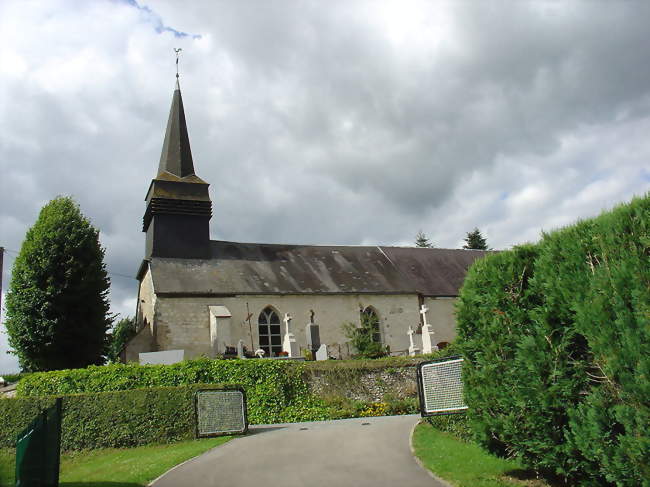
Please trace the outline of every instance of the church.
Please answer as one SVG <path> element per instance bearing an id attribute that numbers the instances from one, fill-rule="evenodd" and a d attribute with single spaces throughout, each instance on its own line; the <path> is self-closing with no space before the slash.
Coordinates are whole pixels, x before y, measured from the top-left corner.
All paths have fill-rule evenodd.
<path id="1" fill-rule="evenodd" d="M 254 352 L 263 357 L 301 356 L 307 351 L 326 344 L 327 356 L 334 358 L 346 358 L 356 353 L 342 327 L 345 322 L 360 326 L 364 315 L 374 322 L 373 339 L 395 355 L 406 354 L 415 347 L 422 349 L 422 342 L 431 341 L 433 346 L 443 347 L 455 338 L 454 306 L 467 269 L 475 259 L 483 257 L 487 252 L 472 250 L 378 246 L 333 246 L 250 243 L 210 240 L 209 226 L 212 215 L 208 184 L 195 173 L 180 88 L 177 80 L 157 174 L 147 190 L 143 226 L 146 237 L 145 254 L 137 274 L 139 283 L 136 316 L 138 332 L 126 345 L 121 356 L 125 362 L 138 361 L 142 352 L 176 351 L 182 358 L 229 356 L 244 348 L 249 356 Z"/>

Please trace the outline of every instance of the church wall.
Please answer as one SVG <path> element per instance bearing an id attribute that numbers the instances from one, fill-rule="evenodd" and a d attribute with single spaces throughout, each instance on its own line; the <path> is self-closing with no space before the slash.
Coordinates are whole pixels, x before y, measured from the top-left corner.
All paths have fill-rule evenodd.
<path id="1" fill-rule="evenodd" d="M 137 313 L 137 324 L 140 329 L 137 335 L 130 340 L 125 347 L 123 354 L 126 362 L 139 361 L 139 353 L 155 351 L 157 347 L 155 341 L 154 318 L 157 298 L 154 292 L 153 280 L 149 268 L 145 273 L 140 282 L 139 297 L 140 300 Z"/>
<path id="2" fill-rule="evenodd" d="M 240 338 L 247 348 L 251 349 L 251 337 L 247 316 L 247 302 L 251 315 L 251 327 L 253 334 L 253 348 L 258 349 L 257 319 L 262 310 L 270 305 L 276 310 L 282 320 L 286 312 L 292 316 L 291 329 L 301 350 L 306 348 L 305 325 L 309 322 L 310 310 L 315 310 L 315 322 L 319 325 L 321 342 L 327 344 L 331 356 L 346 357 L 353 352 L 341 330 L 342 323 L 347 322 L 359 323 L 359 307 L 373 306 L 379 315 L 383 343 L 390 346 L 391 352 L 406 351 L 409 345 L 407 330 L 410 324 L 416 330 L 420 320 L 418 295 L 256 295 L 221 298 L 158 297 L 156 308 L 156 337 L 159 350 L 184 349 L 188 358 L 204 355 L 213 356 L 210 341 L 210 316 L 208 306 L 226 306 L 231 313 L 230 326 L 231 343 L 221 345 L 235 346 Z M 453 300 L 426 299 L 430 310 L 427 318 L 434 326 L 436 342 L 450 341 L 453 336 Z M 415 335 L 416 345 L 421 348 L 421 335 Z"/>
<path id="3" fill-rule="evenodd" d="M 456 329 L 455 306 L 457 298 L 440 297 L 436 298 L 428 297 L 424 297 L 424 303 L 428 309 L 427 318 L 430 325 L 432 325 L 434 330 L 433 343 L 437 344 L 441 342 L 445 342 L 450 343 L 456 338 Z"/>

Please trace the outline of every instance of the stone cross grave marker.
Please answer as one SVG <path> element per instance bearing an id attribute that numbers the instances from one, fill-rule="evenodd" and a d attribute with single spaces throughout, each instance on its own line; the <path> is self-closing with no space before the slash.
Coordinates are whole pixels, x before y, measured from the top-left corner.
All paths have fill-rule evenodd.
<path id="1" fill-rule="evenodd" d="M 413 334 L 415 333 L 410 325 L 407 332 L 408 337 L 409 336 L 410 345 L 408 351 L 409 349 L 409 355 L 412 356 L 416 355 L 420 350 L 418 349 L 420 348 L 415 347 L 413 339 Z"/>
<path id="2" fill-rule="evenodd" d="M 283 351 L 287 353 L 289 358 L 294 358 L 299 356 L 299 348 L 294 336 L 291 332 L 290 325 L 292 318 L 290 314 L 286 313 L 284 318 L 285 326 L 285 333 L 283 341 Z"/>
<path id="3" fill-rule="evenodd" d="M 428 308 L 423 304 L 421 307 L 420 312 L 423 316 L 422 339 L 422 353 L 427 354 L 431 353 L 438 348 L 432 345 L 432 337 L 434 333 L 431 326 L 428 324 L 427 317 Z"/>

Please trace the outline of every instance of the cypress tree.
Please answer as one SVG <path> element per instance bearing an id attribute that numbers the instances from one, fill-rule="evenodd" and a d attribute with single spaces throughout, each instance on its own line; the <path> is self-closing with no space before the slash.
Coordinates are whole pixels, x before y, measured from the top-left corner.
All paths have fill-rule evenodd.
<path id="1" fill-rule="evenodd" d="M 458 317 L 460 347 L 468 360 L 463 370 L 469 420 L 477 439 L 493 451 L 518 456 L 530 467 L 564 477 L 572 485 L 650 487 L 650 406 L 647 399 L 650 393 L 650 218 L 650 194 L 602 215 L 545 235 L 539 245 L 519 247 L 479 260 L 470 268 L 459 298 Z"/>
<path id="2" fill-rule="evenodd" d="M 36 222 L 28 231 L 12 270 L 12 276 L 6 300 L 6 325 L 10 345 L 18 358 L 22 371 L 38 371 L 81 367 L 103 363 L 107 345 L 106 333 L 112 321 L 109 312 L 108 294 L 110 282 L 103 262 L 104 252 L 99 243 L 98 232 L 82 214 L 77 204 L 69 197 L 58 197 L 43 207 Z"/>

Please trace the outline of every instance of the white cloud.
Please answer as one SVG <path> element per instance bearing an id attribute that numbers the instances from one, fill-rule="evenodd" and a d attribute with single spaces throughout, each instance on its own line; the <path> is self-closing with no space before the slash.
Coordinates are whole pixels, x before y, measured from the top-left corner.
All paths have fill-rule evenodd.
<path id="1" fill-rule="evenodd" d="M 213 238 L 296 243 L 409 244 L 420 228 L 439 246 L 459 247 L 466 232 L 478 225 L 496 249 L 535 239 L 541 232 L 594 214 L 649 189 L 650 66 L 647 62 L 649 5 L 640 1 L 612 4 L 607 8 L 588 2 L 538 3 L 410 2 L 194 2 L 186 4 L 165 0 L 78 2 L 61 0 L 45 2 L 1 2 L 0 20 L 0 244 L 17 250 L 43 204 L 58 194 L 71 194 L 101 231 L 109 270 L 114 273 L 111 297 L 114 312 L 129 314 L 134 307 L 135 281 L 116 274 L 134 275 L 145 247 L 140 229 L 144 194 L 158 162 L 174 78 L 173 47 L 181 47 L 181 82 L 197 174 L 211 183 Z"/>

